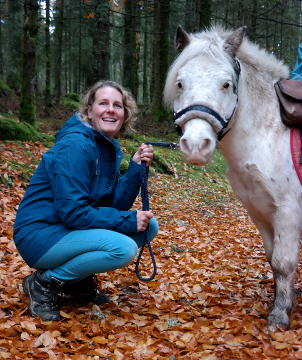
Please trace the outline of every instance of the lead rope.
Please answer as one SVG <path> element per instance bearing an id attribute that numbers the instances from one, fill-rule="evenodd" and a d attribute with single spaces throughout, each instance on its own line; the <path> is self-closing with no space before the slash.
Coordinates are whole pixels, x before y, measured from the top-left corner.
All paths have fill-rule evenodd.
<path id="1" fill-rule="evenodd" d="M 146 282 L 154 279 L 157 271 L 156 263 L 154 255 L 152 249 L 149 237 L 149 224 L 145 231 L 145 238 L 137 259 L 135 269 L 136 274 L 139 279 Z M 140 175 L 141 194 L 143 211 L 149 211 L 149 205 L 148 188 L 147 184 L 148 182 L 148 178 L 149 168 L 146 167 L 146 162 L 141 160 Z M 139 273 L 139 265 L 146 243 L 148 246 L 151 257 L 153 265 L 153 274 L 148 278 L 143 278 Z M 151 141 L 144 143 L 147 145 L 151 145 L 165 147 L 174 148 L 178 147 L 178 144 L 174 143 L 156 142 L 152 142 Z"/>

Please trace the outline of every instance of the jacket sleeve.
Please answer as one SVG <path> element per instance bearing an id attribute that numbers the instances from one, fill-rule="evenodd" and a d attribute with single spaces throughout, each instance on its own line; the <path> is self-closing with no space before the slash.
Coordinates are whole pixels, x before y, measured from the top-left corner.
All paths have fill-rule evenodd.
<path id="1" fill-rule="evenodd" d="M 136 211 L 120 211 L 114 208 L 106 207 L 93 208 L 89 203 L 90 173 L 90 159 L 87 151 L 85 142 L 81 141 L 72 141 L 64 142 L 58 146 L 54 162 L 53 161 L 51 172 L 51 184 L 54 194 L 54 205 L 63 224 L 67 227 L 74 230 L 89 229 L 106 229 L 124 233 L 129 233 L 137 231 Z"/>
<path id="2" fill-rule="evenodd" d="M 118 171 L 116 182 L 111 199 L 110 206 L 111 206 L 121 211 L 125 211 L 130 209 L 139 193 L 140 187 L 140 166 L 135 162 L 131 158 L 127 172 L 122 177 Z"/>
<path id="3" fill-rule="evenodd" d="M 295 80 L 297 80 L 302 81 L 302 45 L 301 43 L 298 49 L 298 56 L 295 67 L 291 75 L 290 79 Z"/>

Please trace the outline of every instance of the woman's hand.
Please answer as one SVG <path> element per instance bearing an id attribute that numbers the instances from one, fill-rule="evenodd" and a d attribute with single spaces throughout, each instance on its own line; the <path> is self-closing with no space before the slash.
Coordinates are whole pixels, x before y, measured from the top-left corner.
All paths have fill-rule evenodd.
<path id="1" fill-rule="evenodd" d="M 151 218 L 153 218 L 153 215 L 151 211 L 141 211 L 137 210 L 137 216 L 136 214 L 137 220 L 137 230 L 138 232 L 145 231 L 147 227 L 150 222 Z"/>
<path id="2" fill-rule="evenodd" d="M 152 145 L 150 145 L 142 144 L 136 153 L 133 155 L 132 160 L 136 162 L 136 163 L 140 165 L 142 160 L 145 161 L 146 161 L 146 165 L 147 167 L 150 166 L 152 158 L 153 158 L 153 149 Z"/>

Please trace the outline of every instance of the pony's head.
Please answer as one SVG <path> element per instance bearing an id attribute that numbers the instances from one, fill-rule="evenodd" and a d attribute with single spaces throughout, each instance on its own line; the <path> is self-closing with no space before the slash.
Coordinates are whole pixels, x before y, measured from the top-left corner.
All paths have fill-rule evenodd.
<path id="1" fill-rule="evenodd" d="M 238 68 L 236 73 L 236 53 L 242 42 L 246 30 L 245 26 L 231 33 L 225 33 L 218 29 L 195 34 L 187 34 L 179 25 L 176 36 L 176 45 L 179 52 L 179 56 L 172 65 L 167 76 L 164 94 L 166 104 L 174 108 L 175 114 L 184 114 L 176 119 L 176 124 L 181 128 L 183 135 L 180 141 L 180 147 L 187 161 L 194 165 L 205 165 L 210 161 L 216 145 L 217 137 L 223 126 L 223 122 L 231 116 L 236 107 L 237 102 Z M 189 108 L 189 112 L 182 111 Z"/>

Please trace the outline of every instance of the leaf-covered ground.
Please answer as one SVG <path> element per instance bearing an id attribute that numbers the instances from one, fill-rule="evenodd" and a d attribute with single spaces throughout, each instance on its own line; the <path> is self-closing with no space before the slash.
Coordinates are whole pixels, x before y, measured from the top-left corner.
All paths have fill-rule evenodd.
<path id="1" fill-rule="evenodd" d="M 79 307 L 69 299 L 64 299 L 62 310 L 63 321 L 57 322 L 43 322 L 38 318 L 32 319 L 28 313 L 28 298 L 24 296 L 22 289 L 22 279 L 33 271 L 24 262 L 18 253 L 12 240 L 14 219 L 25 188 L 39 162 L 41 155 L 49 149 L 41 143 L 2 142 L 0 149 L 0 322 L 0 359 L 101 359 L 204 359 L 302 359 L 302 331 L 301 296 L 296 298 L 297 306 L 291 317 L 291 327 L 289 331 L 266 332 L 265 327 L 269 304 L 273 296 L 273 286 L 272 273 L 266 260 L 260 235 L 242 207 L 226 186 L 219 186 L 219 179 L 206 170 L 198 177 L 185 163 L 173 164 L 168 158 L 168 165 L 172 167 L 174 176 L 159 173 L 151 174 L 149 185 L 151 207 L 160 225 L 160 231 L 153 244 L 158 270 L 157 278 L 147 283 L 137 280 L 134 270 L 135 262 L 123 269 L 99 275 L 101 289 L 111 296 L 112 302 L 98 307 L 92 304 Z M 147 250 L 141 261 L 141 275 L 148 276 L 152 268 Z M 296 287 L 300 287 L 301 266 L 299 266 Z M 140 198 L 133 208 L 140 208 Z"/>

